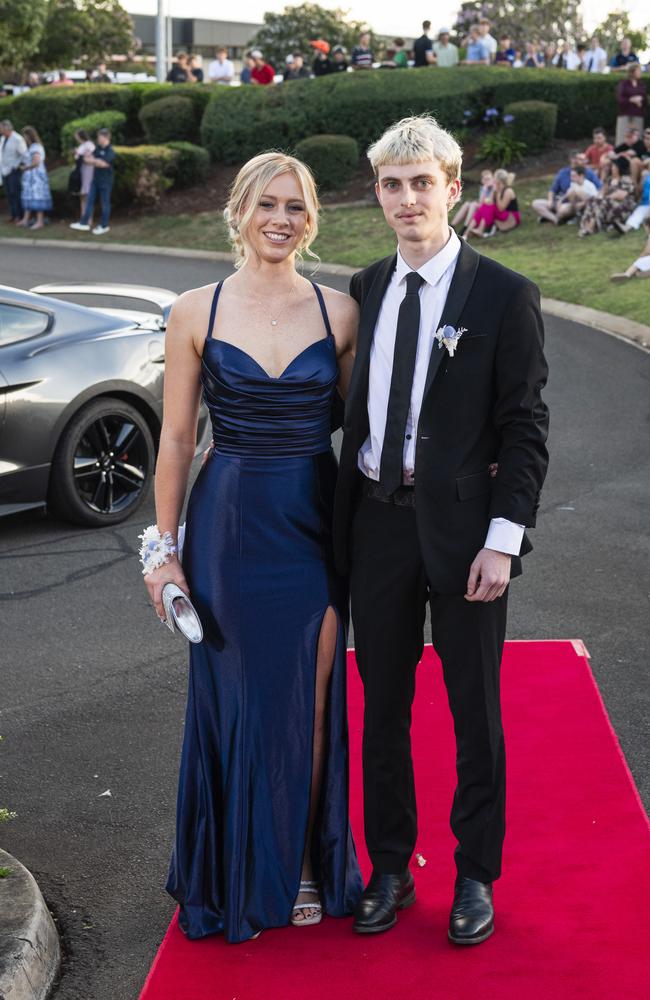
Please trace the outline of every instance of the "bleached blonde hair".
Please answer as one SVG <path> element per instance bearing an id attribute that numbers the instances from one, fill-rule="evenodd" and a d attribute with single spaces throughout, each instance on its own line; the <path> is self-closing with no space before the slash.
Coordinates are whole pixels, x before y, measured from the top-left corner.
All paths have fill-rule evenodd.
<path id="1" fill-rule="evenodd" d="M 251 257 L 252 245 L 248 233 L 261 197 L 268 186 L 275 178 L 286 173 L 292 174 L 298 182 L 306 210 L 307 221 L 304 236 L 297 250 L 298 258 L 304 252 L 313 258 L 318 259 L 309 249 L 318 234 L 319 203 L 314 178 L 309 168 L 296 158 L 274 150 L 253 157 L 239 171 L 231 187 L 228 203 L 224 211 L 224 217 L 228 226 L 229 236 L 235 255 L 235 267 L 239 268 Z"/>
<path id="2" fill-rule="evenodd" d="M 390 127 L 368 150 L 367 154 L 376 177 L 381 166 L 392 165 L 404 165 L 434 160 L 438 161 L 447 178 L 449 183 L 461 177 L 462 150 L 451 134 L 441 127 L 433 116 L 424 114 L 404 118 Z"/>

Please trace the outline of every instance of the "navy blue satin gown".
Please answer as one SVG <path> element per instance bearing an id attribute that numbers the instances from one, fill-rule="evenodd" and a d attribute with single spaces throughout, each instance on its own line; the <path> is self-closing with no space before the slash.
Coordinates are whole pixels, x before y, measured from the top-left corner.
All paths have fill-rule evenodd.
<path id="1" fill-rule="evenodd" d="M 221 284 L 215 289 L 200 376 L 212 423 L 214 448 L 195 481 L 188 502 L 183 568 L 204 629 L 204 642 L 191 646 L 188 697 L 177 803 L 177 830 L 166 889 L 180 903 L 179 924 L 190 939 L 221 932 L 229 942 L 243 942 L 261 929 L 287 925 L 298 893 L 310 806 L 317 648 L 321 625 L 328 606 L 337 611 L 338 635 L 326 717 L 326 752 L 322 793 L 312 840 L 314 865 L 325 913 L 335 916 L 351 914 L 363 888 L 348 818 L 348 750 L 346 712 L 345 638 L 342 622 L 346 614 L 345 596 L 332 568 L 329 532 L 337 464 L 331 450 L 330 411 L 338 373 L 334 340 L 320 289 L 313 285 L 322 311 L 326 335 L 300 352 L 277 379 L 269 376 L 244 350 L 211 336 Z"/>

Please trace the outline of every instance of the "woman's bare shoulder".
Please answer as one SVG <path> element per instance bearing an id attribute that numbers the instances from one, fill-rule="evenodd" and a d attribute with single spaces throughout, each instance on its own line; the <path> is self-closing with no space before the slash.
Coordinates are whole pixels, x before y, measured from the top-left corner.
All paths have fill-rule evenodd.
<path id="1" fill-rule="evenodd" d="M 318 286 L 322 292 L 328 311 L 332 317 L 343 322 L 358 320 L 359 308 L 357 303 L 347 292 L 343 292 L 326 285 L 319 284 Z"/>

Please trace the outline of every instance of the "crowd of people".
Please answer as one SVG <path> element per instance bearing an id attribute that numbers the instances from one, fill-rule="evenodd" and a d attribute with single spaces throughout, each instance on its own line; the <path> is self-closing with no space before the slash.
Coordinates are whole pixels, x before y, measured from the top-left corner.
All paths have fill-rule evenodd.
<path id="1" fill-rule="evenodd" d="M 340 72 L 390 68 L 429 67 L 451 68 L 460 65 L 495 65 L 507 68 L 555 68 L 593 73 L 610 72 L 628 75 L 619 90 L 619 103 L 625 104 L 627 116 L 638 109 L 636 99 L 641 65 L 629 38 L 623 38 L 615 53 L 609 56 L 595 35 L 586 43 L 574 44 L 570 41 L 518 42 L 505 35 L 494 37 L 490 19 L 483 16 L 462 36 L 454 36 L 460 44 L 453 43 L 451 28 L 443 27 L 432 37 L 430 20 L 423 21 L 421 35 L 409 46 L 403 38 L 396 37 L 381 56 L 373 50 L 371 33 L 364 30 L 350 52 L 342 45 L 320 38 L 310 42 L 311 55 L 296 51 L 287 54 L 282 67 L 274 66 L 257 47 L 245 54 L 239 76 L 225 46 L 220 46 L 208 68 L 206 81 L 226 85 L 236 83 L 269 86 L 276 83 Z M 175 84 L 204 80 L 199 58 L 180 51 L 167 79 Z"/>
<path id="2" fill-rule="evenodd" d="M 5 193 L 10 224 L 33 231 L 44 228 L 46 213 L 52 212 L 53 204 L 46 162 L 46 152 L 37 130 L 31 126 L 26 126 L 19 132 L 15 130 L 11 119 L 0 121 L 0 172 Z M 95 235 L 104 235 L 110 231 L 111 194 L 113 186 L 115 154 L 111 144 L 111 134 L 109 128 L 99 128 L 94 142 L 89 133 L 82 129 L 75 133 L 74 166 L 69 179 L 69 191 L 80 198 L 80 219 L 69 227 L 81 231 L 91 231 Z M 101 221 L 93 226 L 93 210 L 98 200 L 101 207 Z"/>

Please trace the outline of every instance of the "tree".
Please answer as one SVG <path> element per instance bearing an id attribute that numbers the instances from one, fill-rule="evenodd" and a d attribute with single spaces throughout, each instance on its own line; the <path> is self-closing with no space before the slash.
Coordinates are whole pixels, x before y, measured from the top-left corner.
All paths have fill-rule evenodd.
<path id="1" fill-rule="evenodd" d="M 42 35 L 46 17 L 47 0 L 0 0 L 0 70 L 6 73 L 9 70 L 21 70 L 36 50 Z"/>
<path id="2" fill-rule="evenodd" d="M 471 24 L 477 22 L 480 16 L 487 16 L 492 24 L 491 33 L 496 37 L 507 35 L 520 46 L 526 41 L 537 42 L 545 42 L 556 41 L 560 39 L 579 40 L 584 33 L 580 11 L 580 0 L 489 0 L 482 2 L 462 2 L 455 30 L 462 35 L 466 34 Z"/>
<path id="3" fill-rule="evenodd" d="M 311 40 L 324 39 L 332 45 L 341 44 L 349 50 L 357 43 L 360 32 L 366 27 L 363 22 L 347 20 L 348 12 L 339 8 L 330 10 L 313 3 L 304 3 L 298 6 L 286 6 L 282 13 L 265 13 L 264 24 L 251 42 L 251 48 L 259 47 L 267 59 L 277 68 L 284 66 L 286 56 L 295 51 L 302 52 L 307 58 L 312 51 L 309 44 Z"/>
<path id="4" fill-rule="evenodd" d="M 648 38 L 650 31 L 650 24 L 639 30 L 631 30 L 630 19 L 628 12 L 618 10 L 610 13 L 596 29 L 594 34 L 599 37 L 601 46 L 607 51 L 610 57 L 614 56 L 618 50 L 623 37 L 630 38 L 633 51 L 637 52 L 645 50 L 648 44 Z"/>
<path id="5" fill-rule="evenodd" d="M 118 0 L 47 0 L 47 18 L 41 41 L 33 61 L 42 69 L 70 66 L 74 62 L 93 64 L 104 60 L 114 53 L 125 53 L 133 48 L 133 27 L 131 19 Z"/>

